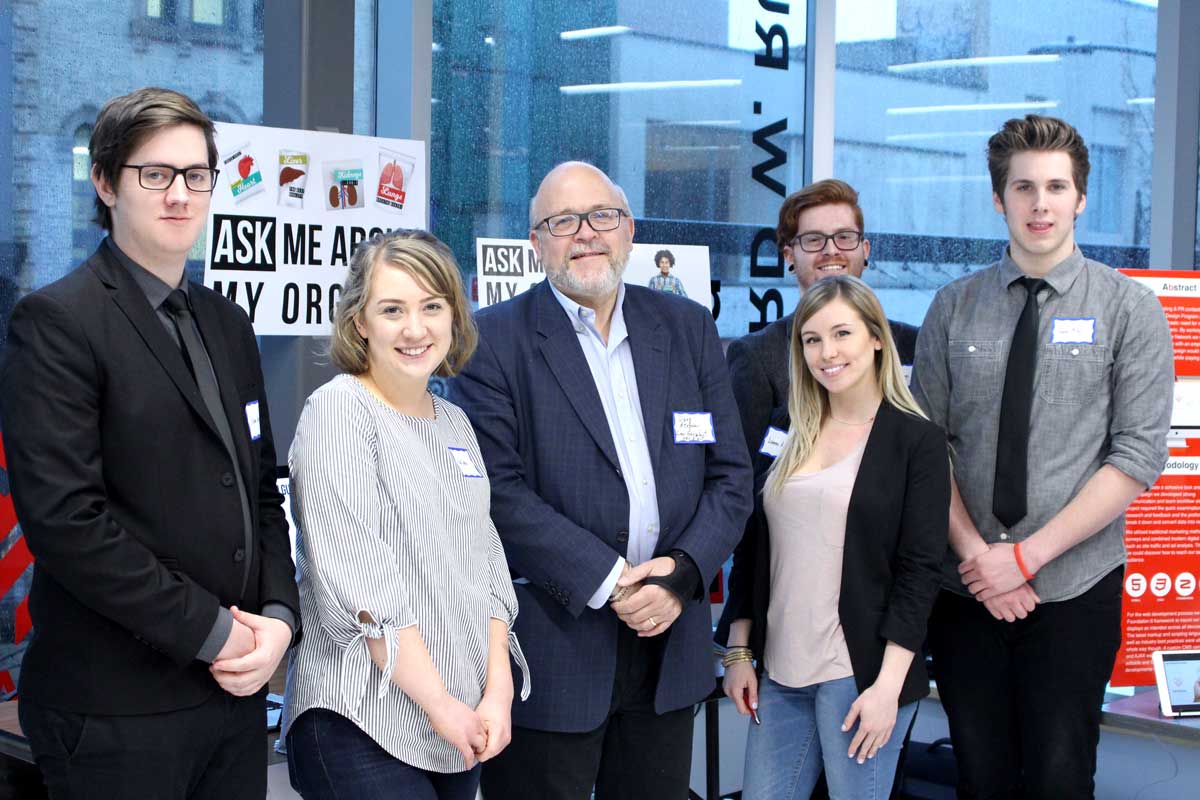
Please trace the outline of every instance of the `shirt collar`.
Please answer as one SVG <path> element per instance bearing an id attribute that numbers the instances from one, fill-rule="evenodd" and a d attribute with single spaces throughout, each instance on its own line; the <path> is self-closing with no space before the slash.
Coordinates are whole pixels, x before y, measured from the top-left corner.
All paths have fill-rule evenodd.
<path id="1" fill-rule="evenodd" d="M 1069 289 L 1083 269 L 1085 260 L 1077 244 L 1070 255 L 1057 264 L 1045 275 L 1044 279 L 1057 295 L 1062 295 Z M 1000 273 L 1003 286 L 1007 289 L 1017 280 L 1025 275 L 1011 258 L 1007 246 L 1000 264 Z"/>
<path id="2" fill-rule="evenodd" d="M 573 327 L 578 331 L 578 325 L 582 324 L 599 338 L 599 332 L 595 323 L 596 315 L 594 310 L 581 305 L 564 294 L 551 282 L 547 279 L 553 293 L 567 315 Z M 619 285 L 609 329 L 609 335 L 607 345 L 608 349 L 613 348 L 627 337 L 627 331 L 623 315 L 623 303 L 625 296 L 625 285 L 622 281 Z"/>
<path id="3" fill-rule="evenodd" d="M 129 272 L 146 297 L 152 307 L 157 310 L 175 288 L 182 290 L 188 296 L 188 283 L 186 271 L 181 277 L 180 285 L 173 288 L 136 262 L 119 248 L 110 234 L 104 239 L 119 263 Z"/>

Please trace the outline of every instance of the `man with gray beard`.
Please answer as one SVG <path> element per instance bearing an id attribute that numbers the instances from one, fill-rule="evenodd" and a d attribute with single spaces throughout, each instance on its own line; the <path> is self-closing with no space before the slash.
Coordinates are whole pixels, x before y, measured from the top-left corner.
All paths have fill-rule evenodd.
<path id="1" fill-rule="evenodd" d="M 693 706 L 713 689 L 710 615 L 706 587 L 737 542 L 751 507 L 751 473 L 730 382 L 713 319 L 703 305 L 622 282 L 635 228 L 624 192 L 598 168 L 577 161 L 558 165 L 544 178 L 531 204 L 530 240 L 549 278 L 526 293 L 479 312 L 480 348 L 450 390 L 474 424 L 491 484 L 492 516 L 505 548 L 521 610 L 515 626 L 528 658 L 534 688 L 528 700 L 514 705 L 512 744 L 484 766 L 482 784 L 487 799 L 529 798 L 596 799 L 684 798 L 690 772 Z"/>

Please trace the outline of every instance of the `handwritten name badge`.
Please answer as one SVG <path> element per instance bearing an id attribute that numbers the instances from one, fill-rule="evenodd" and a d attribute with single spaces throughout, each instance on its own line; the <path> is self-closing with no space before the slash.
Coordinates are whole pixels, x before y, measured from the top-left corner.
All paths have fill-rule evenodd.
<path id="1" fill-rule="evenodd" d="M 673 412 L 674 440 L 676 444 L 710 444 L 716 442 L 712 414 L 708 412 Z"/>
<path id="2" fill-rule="evenodd" d="M 774 426 L 769 426 L 762 442 L 759 452 L 772 458 L 778 457 L 781 451 L 782 447 L 788 433 Z"/>
<path id="3" fill-rule="evenodd" d="M 1095 318 L 1053 318 L 1051 343 L 1077 343 L 1094 344 L 1096 322 Z"/>
<path id="4" fill-rule="evenodd" d="M 245 406 L 245 413 L 251 440 L 257 440 L 261 438 L 261 432 L 260 411 L 259 400 L 248 402 Z"/>
<path id="5" fill-rule="evenodd" d="M 472 478 L 482 478 L 483 476 L 466 449 L 457 447 L 450 446 L 448 449 L 465 477 Z"/>

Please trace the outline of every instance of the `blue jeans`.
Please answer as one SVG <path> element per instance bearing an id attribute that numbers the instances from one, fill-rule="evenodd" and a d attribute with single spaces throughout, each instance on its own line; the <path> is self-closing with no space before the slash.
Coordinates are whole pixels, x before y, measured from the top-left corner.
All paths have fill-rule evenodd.
<path id="1" fill-rule="evenodd" d="M 762 725 L 750 724 L 744 771 L 743 800 L 808 800 L 824 766 L 831 800 L 886 800 L 890 794 L 905 733 L 916 711 L 917 703 L 900 706 L 890 739 L 873 757 L 861 765 L 847 754 L 858 723 L 847 732 L 841 730 L 842 722 L 859 693 L 853 676 L 799 688 L 782 686 L 764 675 L 759 688 L 759 715 Z"/>
<path id="2" fill-rule="evenodd" d="M 287 739 L 287 753 L 290 779 L 294 789 L 306 800 L 338 800 L 343 797 L 358 800 L 383 800 L 387 798 L 403 798 L 407 800 L 474 800 L 479 781 L 480 767 L 458 773 L 437 773 L 413 767 L 390 755 L 351 721 L 333 711 L 315 708 L 304 712 L 291 726 Z"/>

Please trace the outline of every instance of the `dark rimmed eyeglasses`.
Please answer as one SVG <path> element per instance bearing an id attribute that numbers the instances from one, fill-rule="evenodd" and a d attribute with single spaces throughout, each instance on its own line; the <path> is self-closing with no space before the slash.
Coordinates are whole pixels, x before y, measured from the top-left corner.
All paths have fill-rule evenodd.
<path id="1" fill-rule="evenodd" d="M 585 218 L 593 232 L 603 232 L 613 230 L 619 227 L 622 216 L 629 216 L 623 210 L 616 208 L 602 208 L 593 210 L 584 214 L 568 213 L 549 216 L 532 227 L 535 229 L 544 225 L 552 236 L 559 237 L 574 236 L 580 229 Z"/>
<path id="2" fill-rule="evenodd" d="M 183 175 L 185 187 L 191 192 L 202 193 L 210 193 L 214 190 L 219 169 L 203 167 L 178 168 L 162 164 L 121 164 L 122 168 L 137 170 L 139 183 L 142 188 L 154 191 L 166 190 L 173 184 L 177 175 Z"/>
<path id="3" fill-rule="evenodd" d="M 855 230 L 842 230 L 828 235 L 818 232 L 808 232 L 797 235 L 788 243 L 794 246 L 798 244 L 802 251 L 810 253 L 820 252 L 824 249 L 828 241 L 832 240 L 838 250 L 847 251 L 856 249 L 864 238 L 862 232 Z"/>

